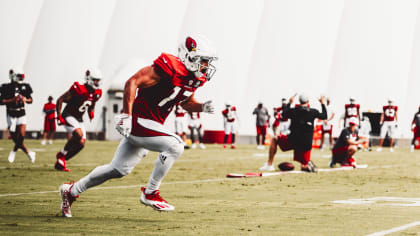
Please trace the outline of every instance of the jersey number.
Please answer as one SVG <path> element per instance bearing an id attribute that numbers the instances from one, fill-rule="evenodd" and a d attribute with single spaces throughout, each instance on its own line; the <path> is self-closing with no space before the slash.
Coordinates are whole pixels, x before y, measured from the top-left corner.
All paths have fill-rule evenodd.
<path id="1" fill-rule="evenodd" d="M 358 115 L 358 111 L 357 108 L 347 108 L 347 115 L 350 116 L 357 116 Z"/>
<path id="2" fill-rule="evenodd" d="M 173 92 L 167 97 L 161 100 L 161 102 L 157 105 L 160 107 L 162 107 L 169 102 L 173 100 L 180 94 L 181 88 L 182 87 L 174 87 Z M 184 90 L 182 93 L 182 95 L 187 97 L 191 96 L 192 92 Z"/>
<path id="3" fill-rule="evenodd" d="M 386 109 L 385 111 L 385 115 L 388 117 L 394 117 L 395 113 L 395 110 L 393 109 Z"/>
<path id="4" fill-rule="evenodd" d="M 79 107 L 78 111 L 82 113 L 86 111 L 88 108 L 89 107 L 92 105 L 92 101 L 88 100 L 87 100 Z"/>

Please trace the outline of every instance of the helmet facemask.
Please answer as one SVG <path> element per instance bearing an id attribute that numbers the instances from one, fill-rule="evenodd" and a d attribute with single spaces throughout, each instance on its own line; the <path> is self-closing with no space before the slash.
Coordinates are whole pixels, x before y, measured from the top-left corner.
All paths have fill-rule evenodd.
<path id="1" fill-rule="evenodd" d="M 9 72 L 9 78 L 10 78 L 12 82 L 21 83 L 23 83 L 25 77 L 24 73 L 20 70 L 19 69 L 17 70 L 10 69 Z"/>
<path id="2" fill-rule="evenodd" d="M 94 71 L 87 70 L 86 73 L 86 78 L 85 76 L 86 84 L 87 84 L 93 88 L 95 89 L 99 89 L 101 84 L 101 78 L 102 76 L 99 70 L 92 70 Z"/>

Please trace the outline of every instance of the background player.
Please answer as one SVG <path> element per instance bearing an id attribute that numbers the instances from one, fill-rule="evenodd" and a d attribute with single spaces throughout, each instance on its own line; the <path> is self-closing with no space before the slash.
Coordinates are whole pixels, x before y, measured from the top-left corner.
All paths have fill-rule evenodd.
<path id="1" fill-rule="evenodd" d="M 257 148 L 263 150 L 264 148 L 265 138 L 266 136 L 268 123 L 270 116 L 267 108 L 263 106 L 264 105 L 260 102 L 254 110 L 252 114 L 256 115 L 256 126 L 257 134 L 256 138 L 257 144 Z"/>
<path id="2" fill-rule="evenodd" d="M 416 140 L 419 136 L 420 138 L 420 107 L 419 105 L 418 111 L 419 112 L 415 113 L 412 123 L 413 138 L 411 143 L 410 150 L 412 152 L 414 152 L 416 143 Z"/>
<path id="3" fill-rule="evenodd" d="M 320 147 L 321 151 L 323 151 L 324 145 L 324 139 L 326 134 L 328 134 L 329 138 L 329 142 L 330 150 L 333 146 L 333 138 L 332 136 L 333 126 L 331 122 L 335 115 L 335 112 L 331 109 L 330 104 L 330 100 L 331 99 L 327 98 L 326 109 L 327 109 L 328 119 L 322 121 L 322 134 Z"/>
<path id="4" fill-rule="evenodd" d="M 317 110 L 309 107 L 309 99 L 304 95 L 300 95 L 299 98 L 300 105 L 294 108 L 290 108 L 296 95 L 293 95 L 290 99 L 283 112 L 283 115 L 291 120 L 290 131 L 291 131 L 289 135 L 282 135 L 281 133 L 277 139 L 273 139 L 270 146 L 268 162 L 262 167 L 259 169 L 265 171 L 274 171 L 273 163 L 274 157 L 277 151 L 277 144 L 281 149 L 283 151 L 294 150 L 294 160 L 301 163 L 301 170 L 311 172 L 317 172 L 316 166 L 310 161 L 313 138 L 314 122 L 317 118 L 322 120 L 327 119 L 327 113 L 325 105 L 325 98 L 323 95 L 319 100 L 323 109 L 321 113 Z"/>
<path id="5" fill-rule="evenodd" d="M 194 97 L 194 92 L 213 76 L 216 68 L 209 63 L 217 59 L 212 48 L 205 38 L 198 37 L 188 37 L 179 45 L 178 57 L 169 54 L 163 53 L 154 61 L 153 65 L 142 68 L 126 82 L 124 90 L 123 105 L 123 114 L 119 115 L 116 128 L 124 136 L 110 164 L 97 167 L 89 174 L 73 184 L 63 184 L 60 188 L 62 199 L 61 209 L 64 216 L 71 217 L 70 206 L 79 194 L 92 187 L 99 185 L 112 178 L 120 178 L 130 173 L 133 169 L 150 150 L 159 152 L 152 175 L 146 188 L 141 187 L 140 202 L 159 211 L 170 211 L 175 209 L 160 196 L 159 189 L 161 182 L 176 160 L 184 150 L 182 140 L 177 135 L 166 130 L 163 125 L 168 115 L 177 103 L 181 103 L 184 109 L 190 112 L 202 112 L 213 113 L 214 109 L 210 101 L 203 103 L 197 102 Z"/>
<path id="6" fill-rule="evenodd" d="M 384 140 L 387 134 L 389 134 L 388 135 L 390 139 L 390 152 L 394 152 L 393 147 L 395 135 L 397 130 L 397 126 L 398 116 L 397 114 L 398 110 L 398 106 L 393 105 L 393 103 L 392 99 L 388 99 L 388 105 L 383 106 L 383 111 L 381 115 L 380 122 L 381 126 L 380 135 L 381 139 L 380 140 L 379 146 L 377 149 L 378 152 L 382 151 L 382 148 Z"/>
<path id="7" fill-rule="evenodd" d="M 14 162 L 17 150 L 20 149 L 26 154 L 32 163 L 34 163 L 36 156 L 35 152 L 28 150 L 24 143 L 24 139 L 26 131 L 26 120 L 25 103 L 30 104 L 33 102 L 31 95 L 33 91 L 31 87 L 28 83 L 24 83 L 25 76 L 23 70 L 15 68 L 9 70 L 9 75 L 10 83 L 2 84 L 0 88 L 0 98 L 1 104 L 6 105 L 6 111 L 8 127 L 10 134 L 15 145 L 12 151 L 9 153 L 8 160 L 10 163 Z"/>
<path id="8" fill-rule="evenodd" d="M 289 119 L 285 118 L 282 114 L 283 114 L 284 107 L 287 105 L 287 101 L 286 98 L 282 98 L 282 106 L 273 108 L 274 121 L 272 125 L 273 133 L 273 138 L 277 138 L 277 137 L 279 134 L 288 135 L 290 131 L 289 129 L 290 123 Z"/>
<path id="9" fill-rule="evenodd" d="M 184 147 L 185 149 L 189 149 L 189 148 L 186 144 L 186 121 L 185 116 L 186 112 L 182 107 L 180 104 L 177 104 L 174 111 L 175 115 L 175 131 L 178 136 L 180 136 L 184 143 Z"/>
<path id="10" fill-rule="evenodd" d="M 42 146 L 46 144 L 47 136 L 48 134 L 48 143 L 51 144 L 53 143 L 53 137 L 56 130 L 56 115 L 55 117 L 56 109 L 56 104 L 53 103 L 53 97 L 49 95 L 48 99 L 48 103 L 45 103 L 43 109 L 43 113 L 45 113 L 44 124 L 43 140 L 41 142 Z"/>
<path id="11" fill-rule="evenodd" d="M 205 149 L 206 148 L 204 144 L 202 143 L 202 139 L 201 130 L 202 126 L 200 118 L 200 112 L 188 112 L 189 116 L 189 123 L 188 127 L 190 130 L 190 135 L 192 142 L 192 149 L 195 149 L 197 144 L 198 142 L 201 149 Z M 195 133 L 197 133 L 197 138 L 196 140 Z"/>
<path id="12" fill-rule="evenodd" d="M 226 107 L 222 112 L 222 114 L 224 118 L 224 130 L 225 134 L 224 139 L 224 144 L 223 148 L 226 148 L 227 141 L 230 134 L 232 134 L 231 139 L 231 148 L 233 149 L 237 148 L 235 146 L 236 122 L 237 118 L 238 118 L 235 105 L 233 106 L 231 101 L 229 101 L 225 103 Z"/>
<path id="13" fill-rule="evenodd" d="M 348 120 L 349 127 L 344 128 L 341 132 L 339 137 L 336 142 L 332 151 L 332 158 L 330 162 L 330 167 L 333 168 L 337 162 L 343 166 L 352 166 L 356 169 L 357 165 L 353 157 L 354 153 L 356 153 L 358 149 L 358 145 L 368 142 L 366 139 L 359 139 L 357 127 L 358 126 L 358 122 L 357 118 L 353 117 Z"/>
<path id="14" fill-rule="evenodd" d="M 354 97 L 350 97 L 349 101 L 351 102 L 349 104 L 345 104 L 345 108 L 344 123 L 344 127 L 349 127 L 349 125 L 348 123 L 350 118 L 355 117 L 358 123 L 356 124 L 359 125 L 360 123 L 360 105 L 355 103 L 356 102 Z"/>
<path id="15" fill-rule="evenodd" d="M 87 70 L 85 74 L 85 82 L 83 85 L 76 82 L 72 85 L 68 91 L 58 98 L 57 103 L 57 118 L 60 125 L 64 125 L 65 128 L 72 136 L 67 142 L 62 150 L 58 152 L 56 156 L 57 160 L 55 164 L 55 169 L 62 171 L 71 171 L 66 166 L 66 160 L 68 160 L 82 150 L 85 144 L 86 136 L 86 130 L 83 123 L 83 116 L 86 110 L 91 121 L 94 117 L 94 110 L 96 102 L 100 99 L 102 92 L 100 88 L 100 81 L 102 76 L 99 70 Z M 67 103 L 67 105 L 61 113 L 62 102 Z"/>

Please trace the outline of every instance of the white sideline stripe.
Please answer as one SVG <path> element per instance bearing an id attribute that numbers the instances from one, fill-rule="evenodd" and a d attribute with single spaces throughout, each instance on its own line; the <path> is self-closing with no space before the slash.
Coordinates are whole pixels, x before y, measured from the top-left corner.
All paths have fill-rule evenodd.
<path id="1" fill-rule="evenodd" d="M 54 165 L 52 164 L 45 164 L 43 165 L 29 165 L 23 166 L 25 165 L 17 166 L 11 166 L 7 167 L 3 166 L 0 166 L 0 169 L 4 169 L 11 168 L 9 169 L 22 168 L 31 168 L 36 167 L 34 168 L 45 167 L 54 167 Z M 95 163 L 82 163 L 80 164 L 73 164 L 70 166 L 94 166 L 99 165 L 101 164 Z"/>
<path id="2" fill-rule="evenodd" d="M 160 185 L 165 185 L 184 184 L 202 183 L 211 182 L 216 182 L 220 181 L 233 180 L 232 178 L 221 178 L 219 179 L 207 179 L 203 180 L 185 181 L 178 181 L 163 183 Z M 16 196 L 29 195 L 41 194 L 54 193 L 59 193 L 58 189 L 55 191 L 46 191 L 38 192 L 18 193 L 4 194 L 0 194 L 0 197 Z M 94 190 L 115 189 L 119 189 L 134 188 L 138 188 L 143 185 L 127 185 L 123 186 L 119 186 L 99 187 L 95 187 L 89 190 Z"/>
<path id="3" fill-rule="evenodd" d="M 391 229 L 378 232 L 366 235 L 367 236 L 381 236 L 396 232 L 400 231 L 413 227 L 420 225 L 420 221 L 416 221 L 402 226 L 396 227 Z"/>

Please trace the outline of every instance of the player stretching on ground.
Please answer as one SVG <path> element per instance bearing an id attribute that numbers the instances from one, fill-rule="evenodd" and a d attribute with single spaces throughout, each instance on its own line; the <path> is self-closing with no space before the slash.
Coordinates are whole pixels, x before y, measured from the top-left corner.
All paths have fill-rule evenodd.
<path id="1" fill-rule="evenodd" d="M 227 141 L 230 134 L 232 134 L 231 139 L 231 148 L 233 149 L 237 148 L 235 146 L 236 121 L 237 117 L 236 108 L 237 107 L 233 106 L 231 101 L 229 101 L 225 104 L 226 106 L 225 110 L 221 111 L 224 119 L 224 130 L 225 134 L 224 139 L 224 144 L 223 148 L 226 148 Z"/>
<path id="2" fill-rule="evenodd" d="M 45 114 L 44 122 L 43 139 L 41 142 L 42 145 L 45 145 L 47 140 L 47 135 L 48 137 L 48 144 L 52 144 L 53 137 L 56 130 L 56 119 L 55 115 L 56 111 L 56 104 L 53 103 L 53 97 L 49 95 L 48 99 L 48 103 L 44 103 L 43 111 Z"/>
<path id="3" fill-rule="evenodd" d="M 64 125 L 67 132 L 71 134 L 71 138 L 67 142 L 64 147 L 56 156 L 57 160 L 55 164 L 55 169 L 68 172 L 71 170 L 66 167 L 66 161 L 73 157 L 83 149 L 86 139 L 86 131 L 83 122 L 83 116 L 86 110 L 91 121 L 94 117 L 94 110 L 96 102 L 99 100 L 102 94 L 102 90 L 99 88 L 102 75 L 99 70 L 86 70 L 85 77 L 86 82 L 83 85 L 76 82 L 72 85 L 68 91 L 58 98 L 57 103 L 57 117 L 59 125 Z M 61 113 L 62 103 L 68 103 Z"/>
<path id="4" fill-rule="evenodd" d="M 300 162 L 302 171 L 313 172 L 317 172 L 316 166 L 310 161 L 312 145 L 314 125 L 314 120 L 318 118 L 322 120 L 327 119 L 327 113 L 325 105 L 325 98 L 323 95 L 319 100 L 323 109 L 321 113 L 317 110 L 309 107 L 309 99 L 304 95 L 300 95 L 299 98 L 300 105 L 294 108 L 291 108 L 291 104 L 293 103 L 295 95 L 290 98 L 283 112 L 284 117 L 291 119 L 290 131 L 291 131 L 289 135 L 284 135 L 280 134 L 277 139 L 272 139 L 269 152 L 269 157 L 268 162 L 259 170 L 268 171 L 274 171 L 273 163 L 274 157 L 277 151 L 277 144 L 282 151 L 294 150 L 294 160 Z"/>
<path id="5" fill-rule="evenodd" d="M 329 165 L 332 169 L 337 162 L 342 166 L 352 166 L 355 168 L 357 167 L 356 162 L 352 156 L 358 151 L 358 145 L 368 142 L 368 140 L 364 139 L 359 139 L 357 127 L 358 119 L 354 117 L 348 120 L 349 127 L 344 128 L 341 133 L 337 141 L 332 150 L 332 157 Z"/>
<path id="6" fill-rule="evenodd" d="M 99 185 L 110 179 L 122 177 L 129 174 L 133 169 L 150 150 L 160 153 L 156 159 L 155 166 L 146 188 L 142 186 L 140 202 L 159 211 L 169 211 L 174 210 L 173 206 L 167 203 L 159 194 L 159 188 L 162 181 L 178 157 L 182 154 L 184 147 L 182 140 L 175 134 L 166 130 L 163 125 L 168 115 L 176 104 L 181 103 L 184 109 L 190 112 L 202 112 L 213 113 L 214 109 L 210 101 L 203 103 L 197 102 L 194 97 L 194 92 L 213 76 L 216 68 L 209 63 L 217 59 L 212 48 L 204 37 L 188 37 L 179 45 L 178 57 L 169 54 L 163 53 L 154 61 L 153 65 L 142 68 L 126 82 L 124 90 L 123 107 L 123 113 L 118 118 L 116 129 L 124 136 L 117 150 L 111 163 L 95 168 L 92 172 L 75 183 L 63 184 L 60 188 L 62 199 L 61 207 L 63 216 L 71 217 L 70 207 L 72 203 L 78 196 L 89 188 Z"/>
<path id="7" fill-rule="evenodd" d="M 414 116 L 412 123 L 413 138 L 411 144 L 410 151 L 413 152 L 414 152 L 415 147 L 416 143 L 416 140 L 419 136 L 420 138 L 420 108 L 419 106 L 418 111 Z"/>
<path id="8" fill-rule="evenodd" d="M 11 81 L 10 83 L 2 84 L 0 88 L 0 104 L 6 105 L 7 121 L 10 134 L 15 145 L 12 151 L 9 153 L 8 160 L 10 163 L 14 162 L 16 153 L 19 148 L 26 154 L 32 163 L 34 163 L 36 154 L 32 151 L 28 150 L 24 143 L 24 139 L 26 131 L 26 120 L 25 103 L 30 104 L 34 101 L 31 96 L 32 92 L 31 86 L 27 83 L 23 83 L 25 76 L 23 70 L 14 68 L 9 71 L 9 77 Z"/>
<path id="9" fill-rule="evenodd" d="M 382 148 L 384 140 L 387 134 L 390 138 L 390 152 L 394 152 L 393 148 L 394 140 L 397 128 L 398 117 L 397 114 L 398 110 L 398 106 L 393 105 L 393 101 L 390 99 L 388 99 L 388 105 L 384 106 L 383 107 L 383 112 L 381 115 L 380 122 L 381 126 L 380 135 L 381 139 L 380 140 L 379 146 L 377 149 L 378 152 L 382 151 Z"/>
<path id="10" fill-rule="evenodd" d="M 355 98 L 351 97 L 350 97 L 349 101 L 351 102 L 349 104 L 345 104 L 345 110 L 344 123 L 344 127 L 349 127 L 349 125 L 348 123 L 350 118 L 354 117 L 356 118 L 358 123 L 356 124 L 359 125 L 360 123 L 360 105 L 355 103 Z"/>

